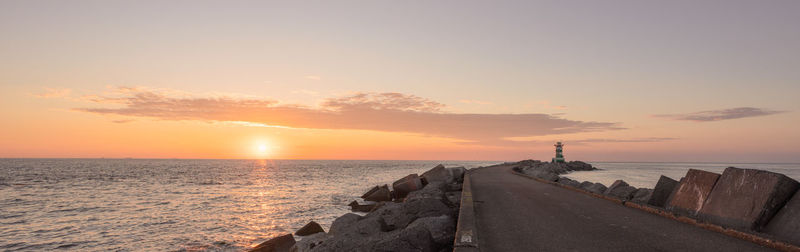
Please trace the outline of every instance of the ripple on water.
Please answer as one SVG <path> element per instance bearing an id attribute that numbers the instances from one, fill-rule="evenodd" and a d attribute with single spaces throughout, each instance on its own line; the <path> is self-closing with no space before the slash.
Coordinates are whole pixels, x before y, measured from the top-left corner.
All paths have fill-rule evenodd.
<path id="1" fill-rule="evenodd" d="M 335 218 L 348 212 L 346 204 L 374 185 L 389 183 L 410 173 L 420 173 L 438 164 L 475 166 L 497 162 L 380 161 L 346 161 L 181 160 L 0 159 L 0 184 L 8 184 L 3 191 L 0 212 L 0 250 L 45 251 L 49 250 L 100 251 L 241 251 L 271 236 L 292 232 L 313 219 L 327 229 Z"/>

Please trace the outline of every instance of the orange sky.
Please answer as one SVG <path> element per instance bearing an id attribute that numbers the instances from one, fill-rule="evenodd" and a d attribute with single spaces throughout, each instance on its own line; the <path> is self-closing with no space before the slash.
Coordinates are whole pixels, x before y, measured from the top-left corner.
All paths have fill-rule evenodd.
<path id="1" fill-rule="evenodd" d="M 657 7 L 641 3 L 585 3 L 579 7 L 565 2 L 465 3 L 455 6 L 443 3 L 282 3 L 202 2 L 187 6 L 178 2 L 54 2 L 0 1 L 0 156 L 0 158 L 35 157 L 101 158 L 437 159 L 480 160 L 516 160 L 528 158 L 550 160 L 554 141 L 564 141 L 566 158 L 594 161 L 673 161 L 800 162 L 800 101 L 800 61 L 800 33 L 796 2 L 767 5 L 743 1 L 721 5 L 687 2 L 663 3 Z"/>

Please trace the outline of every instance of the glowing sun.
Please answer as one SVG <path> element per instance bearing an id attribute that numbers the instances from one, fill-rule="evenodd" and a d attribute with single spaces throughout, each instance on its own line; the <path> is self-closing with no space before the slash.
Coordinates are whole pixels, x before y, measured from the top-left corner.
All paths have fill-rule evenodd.
<path id="1" fill-rule="evenodd" d="M 254 149 L 253 151 L 255 155 L 259 158 L 265 158 L 271 155 L 272 150 L 272 146 L 270 144 L 262 142 L 261 142 L 254 144 Z"/>

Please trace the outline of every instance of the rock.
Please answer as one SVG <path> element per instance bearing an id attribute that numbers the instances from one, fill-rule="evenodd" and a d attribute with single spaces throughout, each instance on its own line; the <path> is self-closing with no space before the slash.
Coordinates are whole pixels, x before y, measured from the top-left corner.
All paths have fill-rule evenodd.
<path id="1" fill-rule="evenodd" d="M 461 183 L 450 183 L 445 186 L 445 191 L 447 192 L 462 191 L 463 187 L 463 184 Z"/>
<path id="2" fill-rule="evenodd" d="M 434 181 L 425 186 L 420 190 L 415 191 L 411 192 L 405 197 L 404 201 L 407 201 L 419 198 L 432 198 L 441 200 L 444 199 L 445 192 L 440 188 L 444 188 L 446 186 L 440 181 Z"/>
<path id="3" fill-rule="evenodd" d="M 347 214 L 341 216 L 334 220 L 329 230 L 329 233 L 332 234 L 336 235 L 337 234 L 341 234 L 342 232 L 362 218 L 362 217 L 356 214 L 351 213 L 347 213 Z"/>
<path id="4" fill-rule="evenodd" d="M 679 182 L 668 177 L 662 175 L 659 179 L 654 189 L 650 198 L 647 202 L 648 206 L 649 205 L 660 207 L 664 207 L 672 192 L 676 189 Z"/>
<path id="5" fill-rule="evenodd" d="M 345 232 L 362 236 L 370 236 L 376 233 L 390 231 L 390 229 L 387 225 L 382 218 L 376 217 L 366 216 L 353 224 L 349 226 L 344 228 Z"/>
<path id="6" fill-rule="evenodd" d="M 299 241 L 297 241 L 293 247 L 289 250 L 292 252 L 306 252 L 310 251 L 330 238 L 331 236 L 325 233 L 317 233 L 304 237 Z"/>
<path id="7" fill-rule="evenodd" d="M 317 233 L 324 232 L 323 228 L 317 223 L 313 221 L 311 221 L 300 229 L 295 232 L 295 235 L 301 236 L 305 236 Z"/>
<path id="8" fill-rule="evenodd" d="M 440 164 L 435 167 L 425 172 L 421 175 L 428 183 L 437 182 L 450 183 L 454 181 L 453 177 L 450 170 L 446 169 L 443 165 Z"/>
<path id="9" fill-rule="evenodd" d="M 560 178 L 556 181 L 560 184 L 565 185 L 570 187 L 579 188 L 581 184 L 580 182 L 576 181 L 566 177 L 558 177 Z"/>
<path id="10" fill-rule="evenodd" d="M 436 244 L 433 240 L 429 231 L 423 225 L 416 225 L 396 232 L 386 237 L 374 245 L 370 250 L 373 251 L 418 251 L 431 252 L 438 251 Z"/>
<path id="11" fill-rule="evenodd" d="M 800 192 L 796 192 L 792 198 L 785 204 L 769 222 L 764 230 L 767 233 L 781 240 L 789 242 L 796 245 L 800 245 L 800 226 Z"/>
<path id="12" fill-rule="evenodd" d="M 358 206 L 359 205 L 358 201 L 354 200 L 347 205 L 352 207 L 354 206 Z"/>
<path id="13" fill-rule="evenodd" d="M 527 169 L 523 170 L 524 174 L 532 176 L 541 179 L 554 182 L 558 180 L 559 177 L 558 177 L 557 173 L 544 169 Z"/>
<path id="14" fill-rule="evenodd" d="M 350 205 L 351 207 L 351 211 L 358 212 L 369 212 L 373 210 L 378 204 L 366 204 L 364 205 L 358 204 L 354 205 Z"/>
<path id="15" fill-rule="evenodd" d="M 295 240 L 292 234 L 285 234 L 271 239 L 264 242 L 249 250 L 251 252 L 284 252 L 284 251 L 288 252 L 295 244 Z"/>
<path id="16" fill-rule="evenodd" d="M 375 186 L 369 190 L 362 195 L 361 198 L 364 199 L 365 199 L 370 195 L 376 191 L 379 190 L 380 187 L 379 186 Z"/>
<path id="17" fill-rule="evenodd" d="M 640 204 L 645 204 L 650 200 L 651 196 L 653 193 L 653 189 L 644 188 L 640 188 L 634 192 L 632 197 L 629 201 Z"/>
<path id="18" fill-rule="evenodd" d="M 684 178 L 666 204 L 666 209 L 675 213 L 688 216 L 695 216 L 696 214 L 702 207 L 721 174 L 714 173 L 700 170 L 690 169 Z"/>
<path id="19" fill-rule="evenodd" d="M 423 186 L 422 181 L 417 174 L 411 174 L 403 178 L 394 182 L 392 186 L 394 190 L 395 194 L 395 198 L 400 199 L 404 198 L 409 193 L 421 189 Z"/>
<path id="20" fill-rule="evenodd" d="M 630 185 L 623 180 L 617 180 L 611 184 L 606 190 L 604 193 L 605 194 L 610 194 L 613 189 L 624 186 L 628 186 Z"/>
<path id="21" fill-rule="evenodd" d="M 637 190 L 637 188 L 628 185 L 625 181 L 621 180 L 616 180 L 612 185 L 608 187 L 604 193 L 606 195 L 620 199 L 626 201 L 630 199 Z"/>
<path id="22" fill-rule="evenodd" d="M 392 196 L 391 192 L 388 187 L 388 185 L 384 185 L 375 190 L 370 190 L 373 192 L 363 198 L 365 199 L 363 200 L 370 201 L 378 202 L 385 201 L 390 201 L 392 200 Z"/>
<path id="23" fill-rule="evenodd" d="M 585 182 L 581 184 L 581 188 L 587 191 L 598 194 L 603 194 L 607 189 L 607 187 L 600 183 L 592 183 L 590 182 L 584 187 Z"/>
<path id="24" fill-rule="evenodd" d="M 443 201 L 438 199 L 424 198 L 420 198 L 415 200 L 407 201 L 403 204 L 402 203 L 402 208 L 405 213 L 413 215 L 418 218 L 446 215 L 455 216 L 457 209 L 448 207 Z"/>
<path id="25" fill-rule="evenodd" d="M 580 161 L 571 161 L 566 163 L 567 167 L 567 170 L 572 171 L 586 171 L 597 170 L 593 166 L 587 163 Z"/>
<path id="26" fill-rule="evenodd" d="M 459 191 L 457 192 L 449 192 L 445 193 L 445 196 L 449 203 L 454 206 L 460 206 L 461 198 L 461 192 Z"/>
<path id="27" fill-rule="evenodd" d="M 380 217 L 386 225 L 388 231 L 404 228 L 418 217 L 413 214 L 408 212 L 403 208 L 404 204 L 400 203 L 390 202 L 385 202 L 382 206 L 367 214 L 366 217 L 374 217 L 372 216 Z"/>
<path id="28" fill-rule="evenodd" d="M 767 171 L 752 169 L 742 169 L 728 166 L 719 178 L 704 204 L 698 213 L 698 218 L 704 221 L 728 227 L 746 230 L 760 230 L 795 193 L 800 187 L 800 183 L 782 174 Z"/>
<path id="29" fill-rule="evenodd" d="M 414 228 L 417 226 L 422 226 L 429 231 L 434 242 L 441 247 L 451 245 L 455 239 L 455 235 L 456 223 L 453 218 L 447 215 L 440 216 L 420 218 L 411 223 L 408 228 Z"/>
<path id="30" fill-rule="evenodd" d="M 638 189 L 632 186 L 618 186 L 612 190 L 606 195 L 609 196 L 620 199 L 624 201 L 627 201 L 631 199 Z"/>
<path id="31" fill-rule="evenodd" d="M 461 166 L 462 167 L 457 167 L 447 168 L 452 176 L 454 180 L 454 181 L 459 183 L 463 182 L 463 178 L 467 171 L 465 167 Z"/>
<path id="32" fill-rule="evenodd" d="M 595 183 L 587 181 L 586 181 L 579 183 L 579 188 L 584 189 L 589 186 L 593 185 Z"/>
<path id="33" fill-rule="evenodd" d="M 442 216 L 428 217 L 417 219 L 406 228 L 400 231 L 384 237 L 376 244 L 372 248 L 373 251 L 437 251 L 448 248 L 452 252 L 452 244 L 455 237 L 455 222 L 450 216 L 444 215 Z"/>

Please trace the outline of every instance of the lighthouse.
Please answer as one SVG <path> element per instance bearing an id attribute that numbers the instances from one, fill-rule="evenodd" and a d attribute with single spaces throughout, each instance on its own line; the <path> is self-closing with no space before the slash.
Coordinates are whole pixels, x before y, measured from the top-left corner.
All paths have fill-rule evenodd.
<path id="1" fill-rule="evenodd" d="M 564 144 L 561 143 L 563 142 L 558 142 L 554 145 L 556 148 L 555 152 L 555 156 L 552 160 L 552 163 L 561 163 L 565 162 L 565 159 L 563 155 L 563 148 Z"/>

